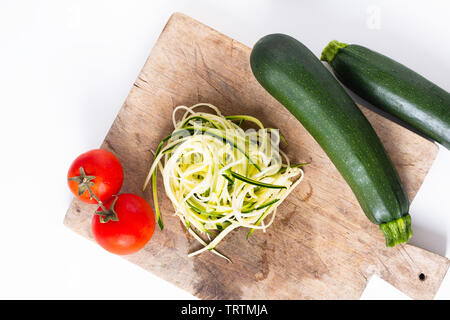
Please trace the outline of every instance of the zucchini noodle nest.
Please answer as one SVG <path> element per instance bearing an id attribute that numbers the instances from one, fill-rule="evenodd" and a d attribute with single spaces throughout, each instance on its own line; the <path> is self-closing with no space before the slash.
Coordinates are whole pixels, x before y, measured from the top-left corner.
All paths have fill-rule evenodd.
<path id="1" fill-rule="evenodd" d="M 277 208 L 295 187 L 303 180 L 304 172 L 300 167 L 305 164 L 292 165 L 286 155 L 278 147 L 280 139 L 285 141 L 278 130 L 264 127 L 258 119 L 245 115 L 223 116 L 217 107 L 202 102 L 191 107 L 179 106 L 173 110 L 172 118 L 175 129 L 171 134 L 162 140 L 155 152 L 154 160 L 144 184 L 144 191 L 151 179 L 156 217 L 161 230 L 163 226 L 158 203 L 156 182 L 158 167 L 162 175 L 166 193 L 173 205 L 175 212 L 191 235 L 202 244 L 203 248 L 188 255 L 193 256 L 208 250 L 230 261 L 227 257 L 215 250 L 216 245 L 230 232 L 239 227 L 249 228 L 247 239 L 256 228 L 265 231 L 274 221 Z M 245 120 L 257 126 L 258 130 L 250 129 L 244 130 L 241 126 Z M 200 106 L 212 109 L 216 114 L 193 111 Z M 175 117 L 178 110 L 186 111 L 180 121 L 176 121 Z"/>

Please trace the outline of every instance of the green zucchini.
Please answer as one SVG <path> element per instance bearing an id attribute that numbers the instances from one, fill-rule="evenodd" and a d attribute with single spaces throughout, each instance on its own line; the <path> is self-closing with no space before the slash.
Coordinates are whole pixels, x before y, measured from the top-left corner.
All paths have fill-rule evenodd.
<path id="1" fill-rule="evenodd" d="M 258 207 L 254 208 L 251 207 L 246 209 L 243 208 L 241 212 L 244 213 L 248 213 L 253 212 L 253 211 L 262 209 L 272 205 L 273 204 L 279 201 L 281 199 L 276 199 L 269 201 L 263 204 Z"/>
<path id="2" fill-rule="evenodd" d="M 350 89 L 363 98 L 374 105 L 395 116 L 427 136 L 450 149 L 450 93 L 441 88 L 405 66 L 381 54 L 359 45 L 349 45 L 332 40 L 323 51 L 321 59 L 328 62 L 339 80 Z"/>
<path id="3" fill-rule="evenodd" d="M 253 180 L 247 177 L 241 175 L 237 173 L 230 170 L 228 170 L 232 177 L 233 177 L 244 182 L 261 187 L 277 189 L 286 189 L 287 187 L 282 185 L 278 185 L 270 184 L 259 181 Z"/>
<path id="4" fill-rule="evenodd" d="M 390 247 L 407 241 L 412 236 L 411 221 L 409 214 L 409 201 L 397 173 L 380 140 L 366 118 L 343 88 L 333 76 L 308 48 L 292 37 L 281 34 L 271 34 L 260 39 L 253 47 L 250 58 L 251 68 L 256 78 L 263 87 L 292 113 L 310 133 L 324 150 L 351 188 L 369 220 L 378 225 L 386 239 L 386 245 Z"/>

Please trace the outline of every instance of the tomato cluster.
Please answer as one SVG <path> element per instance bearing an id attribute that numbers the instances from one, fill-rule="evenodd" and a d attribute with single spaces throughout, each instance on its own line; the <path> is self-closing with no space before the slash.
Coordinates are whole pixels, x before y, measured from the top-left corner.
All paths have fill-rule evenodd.
<path id="1" fill-rule="evenodd" d="M 92 219 L 92 232 L 98 244 L 108 251 L 119 255 L 132 254 L 142 249 L 151 238 L 155 228 L 154 214 L 150 205 L 140 196 L 129 193 L 118 194 L 122 186 L 124 177 L 122 165 L 115 155 L 104 149 L 95 149 L 82 154 L 75 159 L 71 165 L 67 175 L 69 188 L 76 197 L 85 203 L 98 203 L 99 206 Z"/>

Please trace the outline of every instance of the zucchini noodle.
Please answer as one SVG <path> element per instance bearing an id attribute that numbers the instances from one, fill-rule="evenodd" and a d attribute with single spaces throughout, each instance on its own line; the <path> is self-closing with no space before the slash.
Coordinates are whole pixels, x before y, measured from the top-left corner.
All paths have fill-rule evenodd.
<path id="1" fill-rule="evenodd" d="M 165 192 L 171 201 L 177 215 L 191 235 L 202 244 L 203 248 L 188 255 L 193 256 L 208 250 L 228 260 L 227 257 L 215 250 L 216 245 L 233 230 L 239 227 L 250 228 L 247 238 L 257 229 L 265 231 L 273 222 L 276 215 L 277 208 L 295 187 L 303 180 L 304 172 L 300 167 L 305 164 L 292 165 L 286 155 L 278 147 L 280 139 L 285 141 L 283 136 L 275 129 L 265 128 L 257 118 L 245 115 L 223 116 L 217 107 L 211 104 L 201 103 L 190 107 L 180 106 L 174 109 L 172 118 L 175 129 L 172 133 L 161 141 L 155 153 L 153 162 L 143 187 L 144 191 L 151 179 L 156 216 L 160 229 L 164 229 L 158 202 L 156 185 L 158 168 L 163 178 Z M 245 130 L 240 127 L 245 120 L 257 126 L 259 130 L 249 129 Z M 193 109 L 200 107 L 210 107 L 214 113 L 197 112 Z M 176 121 L 176 113 L 181 110 L 185 111 L 180 121 Z M 206 236 L 206 240 L 199 235 Z"/>

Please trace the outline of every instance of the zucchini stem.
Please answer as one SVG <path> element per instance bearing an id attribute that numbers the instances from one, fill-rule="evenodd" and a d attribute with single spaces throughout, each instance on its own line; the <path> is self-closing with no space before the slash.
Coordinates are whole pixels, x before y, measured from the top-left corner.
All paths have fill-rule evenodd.
<path id="1" fill-rule="evenodd" d="M 386 247 L 392 247 L 396 245 L 402 243 L 406 243 L 410 239 L 412 235 L 411 222 L 411 218 L 409 214 L 402 217 L 395 220 L 380 224 L 379 227 L 383 233 L 386 239 Z"/>
<path id="2" fill-rule="evenodd" d="M 345 48 L 348 44 L 338 42 L 337 40 L 333 40 L 328 44 L 322 52 L 320 60 L 325 61 L 329 63 L 333 60 L 335 56 L 341 48 Z"/>

